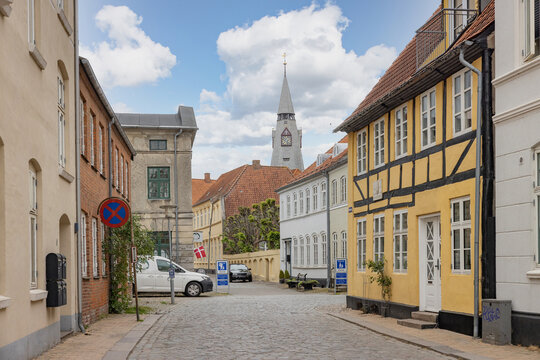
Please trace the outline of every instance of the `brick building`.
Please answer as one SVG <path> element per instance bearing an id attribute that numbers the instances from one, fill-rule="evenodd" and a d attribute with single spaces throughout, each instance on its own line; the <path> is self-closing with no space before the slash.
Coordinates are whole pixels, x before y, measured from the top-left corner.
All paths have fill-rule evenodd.
<path id="1" fill-rule="evenodd" d="M 84 324 L 89 324 L 99 319 L 100 315 L 108 313 L 109 285 L 109 268 L 104 249 L 107 228 L 100 221 L 98 210 L 101 201 L 108 197 L 118 197 L 130 202 L 131 196 L 131 164 L 135 151 L 121 127 L 103 91 L 96 78 L 89 61 L 80 57 L 80 142 L 81 219 L 80 223 L 81 239 L 82 306 L 82 318 Z"/>

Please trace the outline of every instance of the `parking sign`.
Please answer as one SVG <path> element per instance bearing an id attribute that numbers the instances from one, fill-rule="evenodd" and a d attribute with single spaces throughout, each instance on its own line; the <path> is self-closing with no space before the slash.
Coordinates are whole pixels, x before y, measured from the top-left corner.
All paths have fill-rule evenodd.
<path id="1" fill-rule="evenodd" d="M 347 266 L 346 259 L 344 258 L 340 258 L 336 259 L 336 267 L 335 265 L 336 272 L 335 285 L 347 285 Z"/>
<path id="2" fill-rule="evenodd" d="M 228 260 L 217 260 L 216 263 L 217 285 L 217 292 L 229 292 L 229 265 Z"/>

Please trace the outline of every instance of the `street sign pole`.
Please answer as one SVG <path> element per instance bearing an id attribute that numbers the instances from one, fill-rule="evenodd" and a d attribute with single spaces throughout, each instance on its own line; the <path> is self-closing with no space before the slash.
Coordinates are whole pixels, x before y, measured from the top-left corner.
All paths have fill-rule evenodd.
<path id="1" fill-rule="evenodd" d="M 229 261 L 227 260 L 216 260 L 216 265 L 217 281 L 216 292 L 220 292 L 219 290 L 225 287 L 226 287 L 226 292 L 229 293 L 230 291 L 229 270 L 230 272 L 229 265 Z"/>
<path id="2" fill-rule="evenodd" d="M 136 315 L 137 321 L 140 321 L 139 309 L 138 300 L 137 281 L 136 270 L 137 258 L 135 257 L 132 261 L 132 267 L 134 282 L 135 301 L 136 307 Z M 132 247 L 135 247 L 134 236 L 133 218 L 130 222 L 131 232 L 131 243 Z"/>

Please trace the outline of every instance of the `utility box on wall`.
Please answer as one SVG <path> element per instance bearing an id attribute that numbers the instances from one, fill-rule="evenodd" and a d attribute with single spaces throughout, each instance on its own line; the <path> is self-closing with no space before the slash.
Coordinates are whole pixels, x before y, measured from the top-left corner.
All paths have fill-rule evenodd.
<path id="1" fill-rule="evenodd" d="M 511 300 L 484 299 L 482 302 L 482 341 L 490 344 L 499 345 L 505 345 L 511 342 Z"/>
<path id="2" fill-rule="evenodd" d="M 67 285 L 65 280 L 66 276 L 66 258 L 64 255 L 57 253 L 49 253 L 46 257 L 46 269 L 47 291 L 48 291 L 47 298 L 47 307 L 59 307 L 67 304 Z"/>

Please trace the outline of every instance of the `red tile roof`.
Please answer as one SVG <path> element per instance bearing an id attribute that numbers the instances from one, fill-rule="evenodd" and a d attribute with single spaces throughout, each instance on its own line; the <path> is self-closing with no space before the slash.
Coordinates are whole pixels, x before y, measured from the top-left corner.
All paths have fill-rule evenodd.
<path id="1" fill-rule="evenodd" d="M 217 181 L 215 180 L 211 180 L 207 181 L 204 179 L 192 179 L 192 204 L 195 204 L 203 194 L 205 194 L 210 187 Z"/>
<path id="2" fill-rule="evenodd" d="M 353 112 L 337 129 L 342 129 L 345 124 L 353 121 L 361 114 L 373 107 L 382 98 L 388 96 L 394 91 L 415 77 L 416 73 L 416 43 L 417 37 L 415 36 L 407 45 L 388 69 L 360 104 Z M 445 53 L 446 54 L 450 51 L 456 48 L 465 41 L 473 38 L 481 33 L 489 27 L 494 21 L 494 15 L 495 1 L 491 0 L 481 13 L 461 35 L 458 39 Z M 442 10 L 441 5 L 430 19 L 437 15 L 438 12 Z"/>
<path id="3" fill-rule="evenodd" d="M 336 164 L 342 159 L 347 156 L 348 149 L 346 149 L 337 155 L 338 156 L 328 158 L 328 159 L 318 166 L 316 161 L 306 168 L 301 174 L 297 176 L 291 181 L 282 186 L 288 186 L 293 184 L 298 183 L 310 176 L 320 173 Z M 348 134 L 341 139 L 338 143 L 348 143 Z M 324 153 L 326 154 L 332 154 L 334 146 L 333 146 Z"/>
<path id="4" fill-rule="evenodd" d="M 230 216 L 236 214 L 239 207 L 250 207 L 254 204 L 265 200 L 269 198 L 274 198 L 278 204 L 280 199 L 275 192 L 277 188 L 294 179 L 293 173 L 288 167 L 279 166 L 243 165 L 226 173 L 221 175 L 203 195 L 197 201 L 194 205 L 198 205 L 209 200 L 215 201 L 221 198 L 225 198 L 225 216 Z"/>

